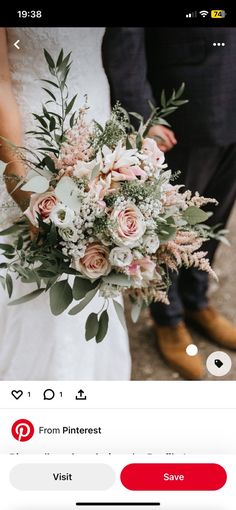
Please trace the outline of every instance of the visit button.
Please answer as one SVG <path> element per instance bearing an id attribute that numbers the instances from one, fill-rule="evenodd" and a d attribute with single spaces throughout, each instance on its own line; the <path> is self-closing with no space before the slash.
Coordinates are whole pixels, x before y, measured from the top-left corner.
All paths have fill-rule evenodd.
<path id="1" fill-rule="evenodd" d="M 217 464 L 209 464 L 203 463 L 189 464 L 185 463 L 181 464 L 169 463 L 162 464 L 148 463 L 139 463 L 126 465 L 121 473 L 121 482 L 127 489 L 135 491 L 213 491 L 221 489 L 226 484 L 227 476 L 225 469 L 221 466 Z"/>

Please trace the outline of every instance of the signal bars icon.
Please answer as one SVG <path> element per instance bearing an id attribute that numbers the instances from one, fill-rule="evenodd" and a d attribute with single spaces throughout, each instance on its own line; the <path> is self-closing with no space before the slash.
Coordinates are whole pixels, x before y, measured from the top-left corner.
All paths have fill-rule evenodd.
<path id="1" fill-rule="evenodd" d="M 196 18 L 197 16 L 197 11 L 196 11 L 186 14 L 186 18 Z"/>

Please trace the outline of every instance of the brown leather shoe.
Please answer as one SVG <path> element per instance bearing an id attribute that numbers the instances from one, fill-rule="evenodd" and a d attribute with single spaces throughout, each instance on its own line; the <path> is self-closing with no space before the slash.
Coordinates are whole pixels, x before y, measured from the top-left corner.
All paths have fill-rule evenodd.
<path id="1" fill-rule="evenodd" d="M 221 346 L 229 349 L 236 350 L 236 326 L 234 325 L 210 306 L 208 306 L 200 310 L 194 311 L 186 311 L 186 318 L 188 322 L 215 343 Z"/>
<path id="2" fill-rule="evenodd" d="M 204 366 L 200 355 L 190 356 L 185 352 L 188 345 L 193 343 L 190 335 L 184 323 L 180 322 L 177 326 L 161 326 L 155 325 L 155 331 L 157 338 L 159 349 L 165 361 L 185 379 L 192 380 L 201 380 L 204 374 Z"/>

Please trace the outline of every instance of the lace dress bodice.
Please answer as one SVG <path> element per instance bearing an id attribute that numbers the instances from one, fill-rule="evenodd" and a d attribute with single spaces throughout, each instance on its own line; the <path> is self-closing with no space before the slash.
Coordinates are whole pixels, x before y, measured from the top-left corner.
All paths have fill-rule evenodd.
<path id="1" fill-rule="evenodd" d="M 108 82 L 102 65 L 101 46 L 104 31 L 103 27 L 49 28 L 45 27 L 31 28 L 7 28 L 9 57 L 12 81 L 16 99 L 20 109 L 23 127 L 23 131 L 31 130 L 35 126 L 32 112 L 41 114 L 41 104 L 47 100 L 48 96 L 42 89 L 43 84 L 38 80 L 42 78 L 51 79 L 43 53 L 44 47 L 56 59 L 62 47 L 66 53 L 72 52 L 73 64 L 68 79 L 70 97 L 78 93 L 78 106 L 82 106 L 84 102 L 84 95 L 87 94 L 90 108 L 88 115 L 89 120 L 94 118 L 102 124 L 108 119 L 110 109 L 109 90 Z M 1 212 L 1 227 L 5 222 L 9 223 L 18 213 L 15 207 L 10 207 L 9 198 L 5 190 L 5 186 L 1 178 L 0 191 L 0 204 L 9 204 Z M 19 39 L 20 50 L 15 49 L 14 42 Z"/>

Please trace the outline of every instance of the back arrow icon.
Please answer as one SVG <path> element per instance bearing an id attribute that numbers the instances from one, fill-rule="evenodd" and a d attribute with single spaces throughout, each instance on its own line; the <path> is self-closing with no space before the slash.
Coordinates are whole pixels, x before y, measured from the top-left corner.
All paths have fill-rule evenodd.
<path id="1" fill-rule="evenodd" d="M 14 44 L 15 47 L 19 50 L 20 49 L 19 44 L 20 40 L 17 40 Z"/>

